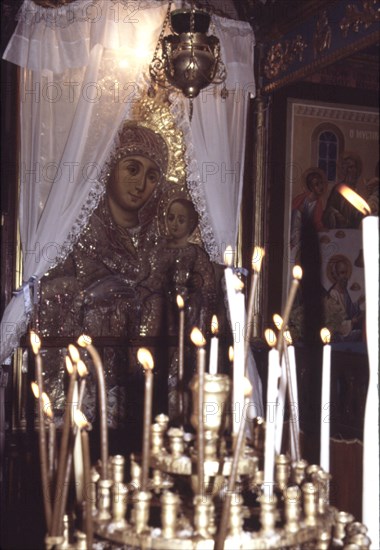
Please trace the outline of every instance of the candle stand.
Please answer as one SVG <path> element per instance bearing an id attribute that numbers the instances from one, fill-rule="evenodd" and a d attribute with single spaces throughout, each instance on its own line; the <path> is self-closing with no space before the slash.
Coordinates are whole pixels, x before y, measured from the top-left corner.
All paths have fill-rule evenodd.
<path id="1" fill-rule="evenodd" d="M 354 550 L 371 548 L 365 525 L 355 521 L 352 515 L 338 510 L 329 504 L 329 486 L 331 477 L 319 465 L 310 465 L 302 459 L 292 463 L 288 455 L 276 455 L 274 483 L 270 490 L 263 490 L 263 445 L 265 426 L 263 419 L 255 419 L 254 440 L 247 439 L 239 460 L 237 480 L 234 490 L 229 494 L 230 502 L 229 524 L 224 542 L 221 547 L 217 537 L 233 456 L 233 440 L 226 405 L 229 401 L 230 381 L 226 375 L 204 375 L 204 419 L 205 451 L 203 489 L 200 495 L 197 474 L 197 433 L 186 433 L 183 428 L 171 427 L 165 414 L 157 416 L 151 426 L 149 476 L 146 490 L 140 490 L 141 460 L 131 456 L 130 483 L 123 479 L 123 456 L 109 457 L 107 466 L 108 480 L 100 476 L 103 464 L 92 465 L 92 516 L 94 533 L 98 547 L 127 548 L 163 550 L 254 550 L 275 549 L 320 550 L 339 549 Z M 80 531 L 76 533 L 75 542 L 69 542 L 65 535 L 54 541 L 56 549 L 71 548 L 86 548 L 85 534 Z M 197 430 L 198 379 L 195 375 L 191 383 L 193 402 L 192 427 Z M 52 541 L 47 536 L 46 547 L 52 547 Z"/>

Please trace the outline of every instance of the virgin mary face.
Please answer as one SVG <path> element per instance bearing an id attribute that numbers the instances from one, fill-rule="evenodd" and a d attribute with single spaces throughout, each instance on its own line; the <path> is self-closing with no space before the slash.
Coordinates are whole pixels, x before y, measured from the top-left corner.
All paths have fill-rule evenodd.
<path id="1" fill-rule="evenodd" d="M 122 209 L 126 211 L 138 211 L 141 207 L 145 205 L 153 193 L 160 179 L 160 171 L 155 162 L 143 156 L 134 155 L 136 156 L 127 157 L 119 161 L 114 170 L 108 189 L 108 193 L 111 199 Z"/>

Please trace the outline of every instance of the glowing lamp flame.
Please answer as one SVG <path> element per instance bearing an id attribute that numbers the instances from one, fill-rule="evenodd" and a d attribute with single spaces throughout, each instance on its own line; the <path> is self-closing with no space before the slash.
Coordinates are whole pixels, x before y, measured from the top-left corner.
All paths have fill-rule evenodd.
<path id="1" fill-rule="evenodd" d="M 234 353 L 233 346 L 229 346 L 228 354 L 229 358 L 229 361 L 232 362 L 233 362 L 234 358 Z"/>
<path id="2" fill-rule="evenodd" d="M 331 340 L 331 333 L 328 328 L 325 327 L 321 329 L 320 334 L 322 341 L 325 344 L 329 344 Z"/>
<path id="3" fill-rule="evenodd" d="M 276 312 L 273 316 L 273 321 L 275 325 L 278 330 L 282 330 L 281 329 L 283 325 L 283 321 L 282 317 L 278 314 Z"/>
<path id="4" fill-rule="evenodd" d="M 351 188 L 344 184 L 341 184 L 337 189 L 338 192 L 353 206 L 360 212 L 365 216 L 372 214 L 370 207 L 366 201 L 358 194 Z"/>
<path id="5" fill-rule="evenodd" d="M 198 347 L 202 347 L 206 345 L 206 341 L 201 331 L 196 327 L 195 326 L 192 330 L 190 337 L 194 345 Z"/>
<path id="6" fill-rule="evenodd" d="M 292 345 L 293 341 L 289 330 L 285 330 L 283 335 L 285 340 L 286 341 L 288 345 Z"/>
<path id="7" fill-rule="evenodd" d="M 35 382 L 31 382 L 31 388 L 35 398 L 38 399 L 39 397 L 39 388 L 37 383 Z"/>
<path id="8" fill-rule="evenodd" d="M 72 362 L 69 356 L 67 354 L 65 357 L 66 368 L 69 374 L 71 375 L 74 371 Z"/>
<path id="9" fill-rule="evenodd" d="M 183 296 L 177 295 L 176 299 L 177 305 L 180 310 L 184 308 L 184 301 L 182 297 Z"/>
<path id="10" fill-rule="evenodd" d="M 51 402 L 49 397 L 44 391 L 42 394 L 43 409 L 44 413 L 48 418 L 53 419 L 53 411 L 51 406 Z"/>
<path id="11" fill-rule="evenodd" d="M 30 331 L 30 341 L 32 348 L 34 354 L 37 355 L 39 352 L 41 345 L 41 341 L 39 337 L 34 331 Z"/>
<path id="12" fill-rule="evenodd" d="M 151 353 L 148 349 L 144 348 L 139 348 L 137 355 L 138 360 L 145 370 L 153 370 L 154 366 L 154 363 L 153 358 Z"/>
<path id="13" fill-rule="evenodd" d="M 303 273 L 302 269 L 299 265 L 295 265 L 293 268 L 292 275 L 293 275 L 293 279 L 300 280 L 302 279 Z"/>
<path id="14" fill-rule="evenodd" d="M 250 382 L 247 377 L 244 377 L 243 380 L 243 390 L 244 396 L 246 399 L 250 397 L 252 394 L 252 386 Z"/>
<path id="15" fill-rule="evenodd" d="M 255 272 L 259 273 L 261 269 L 261 267 L 262 261 L 265 255 L 265 251 L 264 248 L 255 245 L 252 258 L 252 268 Z"/>
<path id="16" fill-rule="evenodd" d="M 77 364 L 77 371 L 80 377 L 82 377 L 82 378 L 88 375 L 88 370 L 85 364 L 82 360 L 79 360 Z"/>
<path id="17" fill-rule="evenodd" d="M 77 343 L 80 347 L 84 347 L 84 348 L 92 344 L 92 340 L 90 336 L 83 334 L 78 338 Z"/>
<path id="18" fill-rule="evenodd" d="M 273 330 L 269 328 L 267 328 L 264 333 L 265 338 L 267 343 L 270 347 L 275 347 L 277 342 L 277 338 Z"/>
<path id="19" fill-rule="evenodd" d="M 77 349 L 73 344 L 69 344 L 68 349 L 72 362 L 76 364 L 79 362 L 80 358 L 80 357 L 79 353 Z"/>
<path id="20" fill-rule="evenodd" d="M 90 424 L 87 419 L 83 412 L 79 409 L 74 410 L 73 418 L 74 422 L 79 429 L 83 429 L 91 427 L 90 426 Z"/>
<path id="21" fill-rule="evenodd" d="M 211 323 L 211 331 L 213 335 L 217 335 L 219 330 L 217 315 L 213 315 Z"/>
<path id="22" fill-rule="evenodd" d="M 244 287 L 244 283 L 239 278 L 236 274 L 234 274 L 233 279 L 234 284 L 234 288 L 236 292 L 240 292 L 242 291 Z"/>
<path id="23" fill-rule="evenodd" d="M 233 256 L 234 256 L 232 248 L 230 245 L 228 245 L 225 250 L 224 255 L 224 263 L 226 267 L 232 267 L 233 263 Z"/>

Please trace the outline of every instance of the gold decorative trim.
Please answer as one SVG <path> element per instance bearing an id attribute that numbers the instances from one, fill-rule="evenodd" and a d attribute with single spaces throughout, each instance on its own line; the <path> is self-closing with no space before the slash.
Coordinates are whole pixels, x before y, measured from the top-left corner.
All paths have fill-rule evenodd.
<path id="1" fill-rule="evenodd" d="M 362 26 L 367 30 L 371 25 L 380 20 L 380 8 L 375 6 L 379 6 L 378 0 L 362 0 L 362 7 L 363 11 L 359 11 L 358 7 L 353 4 L 348 4 L 346 7 L 345 15 L 340 22 L 339 27 L 341 30 L 344 37 L 346 38 L 350 30 L 356 33 L 360 31 Z"/>
<path id="2" fill-rule="evenodd" d="M 291 73 L 276 81 L 263 86 L 262 93 L 267 94 L 277 90 L 289 84 L 300 80 L 322 68 L 332 64 L 370 45 L 378 42 L 378 32 L 375 32 L 338 50 L 299 69 Z"/>
<path id="3" fill-rule="evenodd" d="M 317 21 L 312 43 L 313 45 L 313 54 L 315 59 L 323 52 L 330 49 L 331 45 L 332 31 L 326 10 L 321 12 L 321 13 Z"/>
<path id="4" fill-rule="evenodd" d="M 185 143 L 183 134 L 176 124 L 173 116 L 171 112 L 171 107 L 166 90 L 159 89 L 154 97 L 149 97 L 145 91 L 141 98 L 133 103 L 131 118 L 142 125 L 147 127 L 156 132 L 160 133 L 165 140 L 167 144 L 169 152 L 169 158 L 167 174 L 167 180 L 178 185 L 184 185 L 186 180 Z"/>
<path id="5" fill-rule="evenodd" d="M 283 43 L 279 42 L 273 45 L 268 52 L 266 61 L 264 67 L 264 73 L 267 79 L 272 79 L 279 75 L 281 72 L 285 72 L 294 61 L 302 62 L 303 58 L 303 52 L 308 46 L 307 42 L 303 39 L 302 35 L 297 35 L 295 39 L 291 40 L 287 40 Z"/>

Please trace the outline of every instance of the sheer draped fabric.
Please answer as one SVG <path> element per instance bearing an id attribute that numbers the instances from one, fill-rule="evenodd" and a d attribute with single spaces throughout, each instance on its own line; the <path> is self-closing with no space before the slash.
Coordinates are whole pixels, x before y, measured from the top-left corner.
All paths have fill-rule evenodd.
<path id="1" fill-rule="evenodd" d="M 26 331 L 30 307 L 28 300 L 29 281 L 40 278 L 50 269 L 65 258 L 78 238 L 103 193 L 109 154 L 117 144 L 117 132 L 123 120 L 127 118 L 132 104 L 147 86 L 147 73 L 167 9 L 167 3 L 154 0 L 131 2 L 103 0 L 79 0 L 55 10 L 39 7 L 30 0 L 25 0 L 18 15 L 18 24 L 3 57 L 21 67 L 20 106 L 21 141 L 20 162 L 20 227 L 23 258 L 24 291 L 20 290 L 6 308 L 2 321 L 0 362 L 4 362 L 18 344 L 21 335 Z M 222 56 L 228 71 L 227 86 L 230 95 L 224 101 L 220 96 L 220 86 L 206 88 L 194 102 L 194 116 L 190 124 L 188 114 L 188 101 L 175 90 L 171 93 L 172 109 L 178 125 L 185 132 L 188 187 L 200 215 L 200 224 L 205 247 L 212 260 L 222 262 L 225 245 L 236 243 L 243 170 L 247 100 L 254 91 L 253 63 L 254 37 L 249 24 L 213 16 L 211 30 L 221 41 Z"/>

